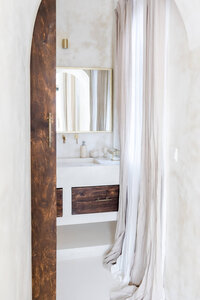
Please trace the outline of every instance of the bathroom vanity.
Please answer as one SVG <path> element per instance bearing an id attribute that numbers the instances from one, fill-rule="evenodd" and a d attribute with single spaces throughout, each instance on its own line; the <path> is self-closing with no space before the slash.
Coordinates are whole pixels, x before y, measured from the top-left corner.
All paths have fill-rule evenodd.
<path id="1" fill-rule="evenodd" d="M 66 159 L 68 158 L 57 159 L 57 191 L 58 211 L 57 226 L 65 225 L 102 222 L 113 221 L 117 220 L 117 215 L 119 196 L 119 162 L 106 159 L 80 158 L 76 158 Z"/>

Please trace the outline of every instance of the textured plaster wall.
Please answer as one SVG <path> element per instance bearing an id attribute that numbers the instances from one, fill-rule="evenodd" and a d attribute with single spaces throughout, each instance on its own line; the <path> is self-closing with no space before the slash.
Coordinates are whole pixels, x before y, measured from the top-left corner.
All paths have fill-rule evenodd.
<path id="1" fill-rule="evenodd" d="M 33 25 L 39 2 L 38 0 L 8 0 L 6 1 L 0 0 L 0 31 L 1 35 L 0 48 L 0 157 L 0 299 L 5 300 L 31 300 L 31 224 L 30 177 L 30 71 L 30 51 Z"/>
<path id="2" fill-rule="evenodd" d="M 113 32 L 114 16 L 115 0 L 61 0 L 57 0 L 57 66 L 82 67 L 106 67 L 108 68 L 113 66 Z M 67 37 L 69 40 L 69 50 L 63 50 L 61 46 L 62 38 Z"/>
<path id="3" fill-rule="evenodd" d="M 167 172 L 166 176 L 167 230 L 166 265 L 165 274 L 166 300 L 195 300 L 200 299 L 200 291 L 199 287 L 200 277 L 200 185 L 200 96 L 199 90 L 200 84 L 200 48 L 192 49 L 190 41 L 194 41 L 197 46 L 199 40 L 196 39 L 196 27 L 200 28 L 198 19 L 195 24 L 192 20 L 193 25 L 188 36 L 188 31 L 181 17 L 186 14 L 192 18 L 191 9 L 200 11 L 200 4 L 196 7 L 197 1 L 187 1 L 188 3 L 176 0 L 180 5 L 185 4 L 179 12 L 174 1 L 171 0 L 169 38 L 168 69 L 167 103 L 166 102 L 167 118 L 167 155 L 166 160 Z M 188 12 L 185 11 L 188 7 L 190 3 Z"/>
<path id="4" fill-rule="evenodd" d="M 175 0 L 176 3 L 185 25 L 186 30 L 189 43 L 189 47 L 191 50 L 198 49 L 200 46 L 200 30 L 199 21 L 200 1 L 198 0 L 189 0 L 191 1 L 185 0 Z"/>

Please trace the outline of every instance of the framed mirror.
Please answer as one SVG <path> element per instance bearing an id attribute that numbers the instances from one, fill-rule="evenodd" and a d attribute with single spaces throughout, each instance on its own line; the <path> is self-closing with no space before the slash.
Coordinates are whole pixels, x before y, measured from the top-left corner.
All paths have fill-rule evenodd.
<path id="1" fill-rule="evenodd" d="M 112 132 L 112 69 L 94 68 L 76 68 L 58 67 L 56 74 L 56 91 L 57 127 L 57 133 L 62 133 L 105 132 Z"/>

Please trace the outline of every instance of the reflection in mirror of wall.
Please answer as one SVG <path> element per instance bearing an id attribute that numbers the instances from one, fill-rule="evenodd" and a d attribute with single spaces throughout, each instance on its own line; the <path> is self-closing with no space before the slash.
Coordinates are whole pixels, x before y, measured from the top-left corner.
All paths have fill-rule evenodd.
<path id="1" fill-rule="evenodd" d="M 57 133 L 83 132 L 108 132 L 112 131 L 112 69 L 76 68 L 57 68 L 56 82 L 57 90 L 56 96 L 57 104 Z"/>

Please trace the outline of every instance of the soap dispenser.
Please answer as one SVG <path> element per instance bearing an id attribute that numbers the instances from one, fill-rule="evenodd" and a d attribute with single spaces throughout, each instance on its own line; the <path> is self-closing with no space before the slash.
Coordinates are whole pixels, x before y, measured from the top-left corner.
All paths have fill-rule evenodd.
<path id="1" fill-rule="evenodd" d="M 80 157 L 82 158 L 86 158 L 87 156 L 87 148 L 86 143 L 87 142 L 83 141 L 81 146 L 80 147 Z"/>

